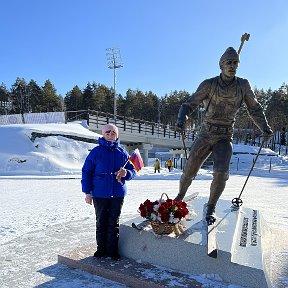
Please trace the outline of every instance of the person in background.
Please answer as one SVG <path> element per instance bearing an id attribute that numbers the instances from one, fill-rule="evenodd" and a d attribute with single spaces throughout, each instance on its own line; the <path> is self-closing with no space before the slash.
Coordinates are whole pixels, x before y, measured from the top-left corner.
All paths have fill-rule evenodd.
<path id="1" fill-rule="evenodd" d="M 166 162 L 166 166 L 169 172 L 170 172 L 172 167 L 172 162 L 170 157 Z"/>
<path id="2" fill-rule="evenodd" d="M 157 157 L 154 163 L 154 172 L 155 174 L 157 170 L 158 172 L 159 174 L 160 172 L 160 165 L 161 167 L 159 159 Z"/>
<path id="3" fill-rule="evenodd" d="M 182 134 L 185 132 L 185 122 L 190 114 L 202 103 L 205 109 L 205 114 L 201 130 L 192 144 L 188 160 L 180 180 L 179 192 L 175 200 L 179 201 L 183 199 L 187 191 L 198 171 L 207 158 L 212 154 L 213 162 L 213 180 L 210 187 L 210 194 L 207 205 L 206 220 L 208 225 L 212 224 L 216 221 L 215 212 L 216 204 L 224 189 L 229 176 L 229 167 L 232 154 L 232 140 L 234 124 L 236 115 L 243 103 L 246 107 L 250 116 L 262 132 L 264 141 L 268 141 L 273 136 L 273 132 L 268 123 L 264 114 L 263 109 L 256 98 L 247 79 L 236 77 L 236 72 L 240 61 L 238 53 L 233 47 L 228 47 L 218 62 L 221 70 L 220 76 L 204 80 L 199 86 L 195 93 L 189 98 L 187 102 L 182 104 L 179 111 L 175 129 Z"/>
<path id="4" fill-rule="evenodd" d="M 88 155 L 82 169 L 82 190 L 85 194 L 85 200 L 87 204 L 94 205 L 96 218 L 96 235 L 97 249 L 93 256 L 97 258 L 106 257 L 110 257 L 115 260 L 119 260 L 120 256 L 118 252 L 119 230 L 119 220 L 125 196 L 127 192 L 126 181 L 134 178 L 136 174 L 134 166 L 128 161 L 129 155 L 120 145 L 118 141 L 118 127 L 112 124 L 106 124 L 102 130 L 102 136 L 98 140 L 98 146 L 94 147 Z"/>

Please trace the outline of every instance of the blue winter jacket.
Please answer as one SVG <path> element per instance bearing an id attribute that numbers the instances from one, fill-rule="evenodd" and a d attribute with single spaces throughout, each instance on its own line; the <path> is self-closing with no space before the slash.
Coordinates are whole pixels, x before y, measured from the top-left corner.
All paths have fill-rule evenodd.
<path id="1" fill-rule="evenodd" d="M 117 181 L 115 173 L 117 171 L 126 163 L 129 158 L 129 154 L 121 147 L 118 141 L 112 142 L 107 141 L 102 137 L 97 140 L 99 145 L 92 149 L 86 159 L 82 169 L 82 191 L 87 194 L 91 193 L 93 197 L 104 198 L 109 198 L 116 197 L 114 198 L 124 197 L 128 191 L 124 180 L 130 180 L 135 177 L 136 171 L 133 165 L 128 161 L 125 167 L 127 170 L 127 175 L 121 179 L 122 184 Z"/>

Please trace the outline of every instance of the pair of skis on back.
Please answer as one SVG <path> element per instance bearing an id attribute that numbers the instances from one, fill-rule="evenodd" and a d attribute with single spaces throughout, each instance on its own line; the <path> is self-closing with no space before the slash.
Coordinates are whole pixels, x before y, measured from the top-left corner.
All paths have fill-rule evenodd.
<path id="1" fill-rule="evenodd" d="M 206 216 L 206 205 L 204 205 L 203 214 L 203 221 L 204 231 L 206 232 L 207 246 L 207 254 L 208 256 L 213 258 L 217 258 L 218 252 L 217 246 L 216 231 L 216 221 L 213 223 L 209 223 L 209 226 L 205 218 Z M 131 226 L 135 229 L 140 232 L 144 230 L 144 228 L 148 226 L 151 222 L 148 220 L 144 220 L 144 221 L 138 224 L 132 222 Z M 188 199 L 184 199 L 186 203 L 196 198 L 199 194 L 198 192 L 194 192 Z"/>

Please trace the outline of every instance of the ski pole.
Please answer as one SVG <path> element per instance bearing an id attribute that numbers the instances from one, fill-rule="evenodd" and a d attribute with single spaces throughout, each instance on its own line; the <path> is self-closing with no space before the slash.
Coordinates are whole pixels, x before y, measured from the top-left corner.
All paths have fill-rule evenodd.
<path id="1" fill-rule="evenodd" d="M 185 143 L 185 132 L 181 132 L 182 140 L 184 149 L 185 155 L 186 160 L 188 160 L 187 153 L 187 151 Z"/>
<path id="2" fill-rule="evenodd" d="M 258 158 L 260 154 L 262 147 L 263 149 L 264 143 L 266 141 L 262 140 L 262 142 L 255 159 L 250 170 L 245 182 L 239 195 L 239 196 L 232 199 L 232 204 L 234 207 L 238 207 L 242 206 L 243 202 L 241 198 L 241 196 L 243 192 L 249 178 L 251 173 L 252 172 Z"/>

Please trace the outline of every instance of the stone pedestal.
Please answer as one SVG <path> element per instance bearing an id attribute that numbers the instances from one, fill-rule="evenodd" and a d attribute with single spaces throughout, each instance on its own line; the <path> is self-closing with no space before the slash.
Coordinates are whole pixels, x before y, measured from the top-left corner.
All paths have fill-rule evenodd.
<path id="1" fill-rule="evenodd" d="M 215 259 L 207 256 L 207 235 L 202 217 L 203 206 L 207 201 L 207 197 L 199 197 L 189 202 L 189 210 L 195 212 L 191 221 L 186 221 L 185 233 L 177 237 L 173 234 L 160 236 L 155 234 L 149 225 L 143 231 L 139 232 L 131 226 L 132 222 L 139 223 L 144 219 L 140 217 L 124 223 L 120 227 L 120 240 L 119 247 L 121 255 L 135 260 L 149 263 L 154 265 L 158 265 L 179 271 L 195 274 L 218 274 L 223 281 L 243 286 L 259 288 L 271 287 L 270 278 L 270 257 L 271 233 L 259 211 L 245 207 L 241 207 L 237 210 L 232 209 L 230 201 L 219 200 L 216 210 L 217 220 L 216 235 L 218 251 L 218 257 Z"/>

